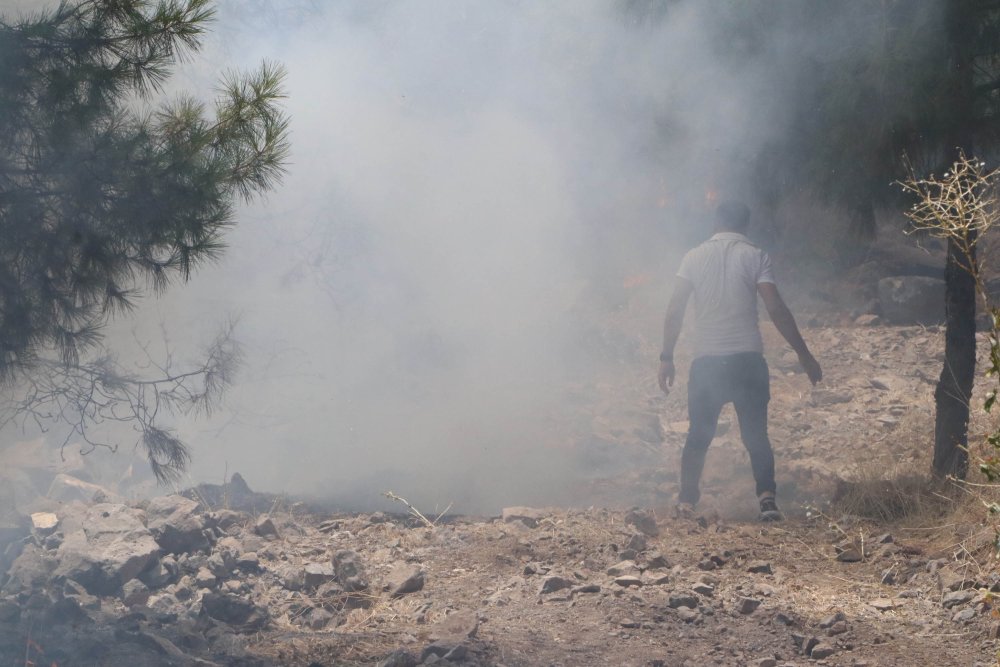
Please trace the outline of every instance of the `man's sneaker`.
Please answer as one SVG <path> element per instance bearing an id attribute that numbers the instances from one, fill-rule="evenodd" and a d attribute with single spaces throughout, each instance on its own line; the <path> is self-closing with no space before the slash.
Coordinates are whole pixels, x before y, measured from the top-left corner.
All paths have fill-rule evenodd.
<path id="1" fill-rule="evenodd" d="M 760 520 L 766 522 L 782 521 L 784 517 L 778 508 L 775 499 L 772 497 L 766 497 L 761 499 L 760 500 Z"/>
<path id="2" fill-rule="evenodd" d="M 679 502 L 675 507 L 675 518 L 680 519 L 693 519 L 695 516 L 695 508 L 693 504 L 684 502 Z"/>

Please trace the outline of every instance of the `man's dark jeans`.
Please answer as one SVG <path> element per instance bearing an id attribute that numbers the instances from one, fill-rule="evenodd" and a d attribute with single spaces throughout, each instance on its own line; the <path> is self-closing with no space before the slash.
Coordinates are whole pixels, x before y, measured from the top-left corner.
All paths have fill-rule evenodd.
<path id="1" fill-rule="evenodd" d="M 740 353 L 731 355 L 699 357 L 693 361 L 689 376 L 688 391 L 689 431 L 682 454 L 680 502 L 696 504 L 700 497 L 699 484 L 708 448 L 715 435 L 718 420 L 722 407 L 729 402 L 733 403 L 738 417 L 742 440 L 749 454 L 758 494 L 775 491 L 774 459 L 767 431 L 768 403 L 770 398 L 768 366 L 760 353 Z"/>

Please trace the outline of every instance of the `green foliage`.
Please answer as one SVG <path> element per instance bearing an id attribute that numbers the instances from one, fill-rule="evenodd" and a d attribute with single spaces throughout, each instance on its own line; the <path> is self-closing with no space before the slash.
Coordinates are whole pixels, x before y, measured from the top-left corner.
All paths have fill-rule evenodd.
<path id="1" fill-rule="evenodd" d="M 180 57 L 197 50 L 215 11 L 206 0 L 76 0 L 26 18 L 0 18 L 0 381 L 10 384 L 28 377 L 54 354 L 68 367 L 80 366 L 82 356 L 100 349 L 103 327 L 114 314 L 129 312 L 147 288 L 158 292 L 220 254 L 237 198 L 247 199 L 276 185 L 288 154 L 288 121 L 281 108 L 283 68 L 265 62 L 257 72 L 226 74 L 213 106 L 186 96 L 159 105 L 153 102 Z M 151 426 L 142 432 L 148 451 L 177 466 L 184 463 L 169 434 L 157 433 Z"/>

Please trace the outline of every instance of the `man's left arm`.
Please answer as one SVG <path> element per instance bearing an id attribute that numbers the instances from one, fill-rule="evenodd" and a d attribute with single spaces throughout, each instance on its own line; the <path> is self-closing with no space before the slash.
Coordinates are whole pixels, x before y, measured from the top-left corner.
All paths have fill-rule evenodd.
<path id="1" fill-rule="evenodd" d="M 668 395 L 675 378 L 675 368 L 673 360 L 673 352 L 680 334 L 688 301 L 693 290 L 693 286 L 691 282 L 679 276 L 675 278 L 674 287 L 666 312 L 663 331 L 663 345 L 660 357 L 660 366 L 658 376 L 659 386 L 664 393 Z"/>

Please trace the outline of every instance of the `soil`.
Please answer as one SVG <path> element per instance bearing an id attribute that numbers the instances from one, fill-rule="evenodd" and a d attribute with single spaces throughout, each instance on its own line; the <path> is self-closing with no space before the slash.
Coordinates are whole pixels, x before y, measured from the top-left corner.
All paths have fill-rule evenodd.
<path id="1" fill-rule="evenodd" d="M 956 505 L 932 505 L 917 516 L 864 518 L 843 512 L 881 507 L 879 497 L 830 504 L 845 480 L 863 482 L 927 471 L 932 426 L 932 390 L 942 357 L 943 334 L 938 328 L 904 327 L 814 326 L 805 335 L 824 367 L 825 382 L 813 389 L 773 332 L 765 332 L 772 377 L 772 433 L 778 463 L 780 496 L 788 520 L 777 525 L 757 522 L 749 464 L 729 407 L 707 463 L 701 516 L 683 519 L 672 516 L 679 454 L 686 428 L 683 378 L 664 401 L 643 358 L 656 358 L 649 343 L 634 363 L 621 364 L 616 381 L 576 388 L 583 431 L 595 433 L 610 451 L 604 459 L 646 460 L 645 465 L 595 479 L 588 493 L 596 506 L 580 510 L 546 509 L 527 522 L 457 516 L 432 529 L 406 521 L 350 514 L 338 518 L 338 530 L 328 535 L 317 532 L 317 517 L 299 516 L 306 535 L 282 542 L 278 560 L 304 553 L 355 549 L 377 579 L 395 562 L 417 563 L 426 573 L 423 590 L 394 600 L 374 590 L 371 607 L 350 611 L 335 630 L 267 632 L 247 648 L 275 664 L 371 664 L 401 649 L 418 659 L 439 633 L 437 623 L 448 617 L 476 628 L 465 660 L 488 665 L 995 665 L 997 628 L 989 588 L 996 585 L 995 562 L 990 559 L 993 531 L 976 512 L 955 520 Z M 627 521 L 623 498 L 645 507 L 659 531 L 637 554 L 626 551 L 638 529 Z M 617 582 L 607 569 L 630 557 L 643 569 L 637 581 Z M 974 590 L 960 606 L 941 604 L 951 587 Z M 694 611 L 671 606 L 698 586 Z M 567 588 L 540 593 L 549 577 L 562 577 Z M 740 613 L 746 597 L 761 603 L 751 613 Z M 818 639 L 823 647 L 810 658 L 802 649 Z M 842 552 L 853 549 L 860 560 L 844 563 Z M 758 560 L 768 564 L 762 573 L 747 571 Z M 844 622 L 824 629 L 837 613 Z M 278 626 L 289 618 L 277 610 Z"/>
<path id="2" fill-rule="evenodd" d="M 577 398 L 559 426 L 564 437 L 592 445 L 572 450 L 599 470 L 579 495 L 591 501 L 574 508 L 521 508 L 493 517 L 447 516 L 431 527 L 411 514 L 329 513 L 295 503 L 270 511 L 270 522 L 245 512 L 225 530 L 229 543 L 256 554 L 260 567 L 240 567 L 217 578 L 206 571 L 207 553 L 177 559 L 192 574 L 171 585 L 181 610 L 164 616 L 136 606 L 120 612 L 105 647 L 130 637 L 144 637 L 133 652 L 105 650 L 91 661 L 65 647 L 73 633 L 56 625 L 26 626 L 30 614 L 22 608 L 19 625 L 0 618 L 0 645 L 24 648 L 9 664 L 292 665 L 298 666 L 451 664 L 524 666 L 545 665 L 727 666 L 826 665 L 995 665 L 999 627 L 992 592 L 1000 589 L 992 545 L 994 533 L 980 504 L 941 499 L 920 483 L 910 488 L 882 480 L 914 477 L 929 467 L 933 383 L 940 368 L 943 334 L 938 328 L 841 326 L 815 321 L 805 335 L 826 373 L 822 385 L 812 389 L 792 356 L 765 324 L 772 379 L 771 433 L 778 463 L 779 499 L 787 519 L 779 524 L 758 522 L 749 466 L 731 409 L 727 409 L 707 462 L 700 515 L 678 518 L 673 512 L 679 454 L 686 429 L 683 372 L 666 400 L 655 386 L 655 345 L 638 337 L 611 373 L 571 389 Z M 266 611 L 269 622 L 240 630 L 206 618 L 207 598 L 230 593 Z M 406 568 L 422 574 L 421 584 L 391 596 Z M 337 585 L 305 584 L 295 576 L 309 565 L 320 582 L 336 575 Z M 361 564 L 356 586 L 341 576 L 344 562 Z M 118 599 L 96 603 L 105 612 L 124 607 Z M 45 605 L 37 590 L 25 604 Z M 198 623 L 178 624 L 186 609 Z M 977 416 L 973 438 L 988 426 Z M 104 637 L 91 625 L 77 633 Z"/>

